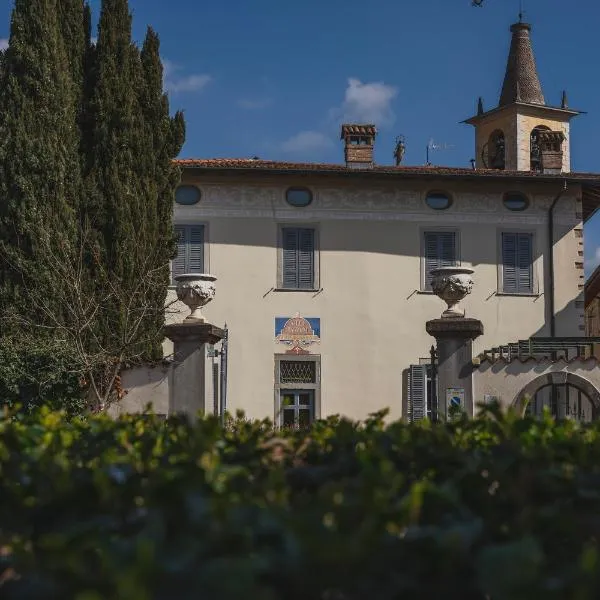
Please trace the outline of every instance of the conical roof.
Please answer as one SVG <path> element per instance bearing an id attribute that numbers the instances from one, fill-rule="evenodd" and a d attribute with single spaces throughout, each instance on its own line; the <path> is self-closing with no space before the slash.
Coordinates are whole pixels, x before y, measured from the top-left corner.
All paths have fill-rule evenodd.
<path id="1" fill-rule="evenodd" d="M 530 38 L 531 25 L 520 22 L 511 26 L 512 38 L 505 76 L 500 99 L 499 106 L 503 106 L 517 102 L 545 105 L 544 97 L 538 75 Z"/>

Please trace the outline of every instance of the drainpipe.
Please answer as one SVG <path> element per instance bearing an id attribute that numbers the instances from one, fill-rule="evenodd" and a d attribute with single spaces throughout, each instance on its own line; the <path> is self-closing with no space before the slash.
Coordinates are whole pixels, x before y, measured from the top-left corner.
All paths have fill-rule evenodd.
<path id="1" fill-rule="evenodd" d="M 554 210 L 558 202 L 568 189 L 566 178 L 563 183 L 563 187 L 554 199 L 549 209 L 548 218 L 548 248 L 549 264 L 548 268 L 549 276 L 549 302 L 550 324 L 550 337 L 555 337 L 555 287 L 554 264 Z"/>

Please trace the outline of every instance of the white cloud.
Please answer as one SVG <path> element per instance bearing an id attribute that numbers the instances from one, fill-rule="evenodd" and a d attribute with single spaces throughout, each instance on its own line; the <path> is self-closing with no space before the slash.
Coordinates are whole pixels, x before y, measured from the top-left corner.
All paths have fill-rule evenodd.
<path id="1" fill-rule="evenodd" d="M 272 103 L 272 99 L 268 98 L 256 99 L 249 99 L 240 99 L 237 104 L 240 108 L 248 110 L 260 110 L 269 107 Z"/>
<path id="2" fill-rule="evenodd" d="M 163 78 L 165 90 L 171 93 L 189 92 L 201 90 L 212 81 L 212 77 L 207 74 L 180 75 L 177 73 L 183 69 L 168 59 L 162 59 L 163 69 Z"/>
<path id="3" fill-rule="evenodd" d="M 333 143 L 331 139 L 319 131 L 307 130 L 294 135 L 281 144 L 281 149 L 285 152 L 293 154 L 297 154 L 320 151 L 331 147 Z"/>
<path id="4" fill-rule="evenodd" d="M 5 50 L 8 48 L 9 44 L 9 40 L 5 38 L 0 38 L 0 51 Z"/>
<path id="5" fill-rule="evenodd" d="M 330 116 L 339 122 L 353 123 L 372 123 L 379 126 L 391 125 L 395 119 L 395 115 L 391 107 L 392 102 L 397 95 L 398 91 L 396 87 L 380 82 L 363 83 L 355 78 L 349 78 L 344 100 L 341 106 L 330 111 Z"/>
<path id="6" fill-rule="evenodd" d="M 600 267 L 600 247 L 597 247 L 594 252 L 594 254 L 592 257 L 585 260 L 584 264 L 585 274 L 588 278 L 599 265 Z"/>

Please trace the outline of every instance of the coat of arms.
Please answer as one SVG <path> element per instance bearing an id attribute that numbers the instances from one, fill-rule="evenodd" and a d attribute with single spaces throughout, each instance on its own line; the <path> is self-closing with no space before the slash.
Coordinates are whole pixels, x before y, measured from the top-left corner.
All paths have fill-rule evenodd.
<path id="1" fill-rule="evenodd" d="M 275 318 L 275 334 L 277 342 L 291 346 L 285 353 L 292 354 L 307 354 L 311 353 L 305 348 L 320 342 L 320 318 L 305 318 L 296 313 L 295 317 L 279 317 Z"/>

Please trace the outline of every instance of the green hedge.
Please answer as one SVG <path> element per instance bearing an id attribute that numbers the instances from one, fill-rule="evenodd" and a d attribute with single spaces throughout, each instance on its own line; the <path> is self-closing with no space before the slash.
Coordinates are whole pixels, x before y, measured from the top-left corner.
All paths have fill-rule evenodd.
<path id="1" fill-rule="evenodd" d="M 600 425 L 580 426 L 571 422 L 536 421 L 500 415 L 495 408 L 479 419 L 440 425 L 384 424 L 383 412 L 360 424 L 334 418 L 318 423 L 308 432 L 273 432 L 268 423 L 231 421 L 223 431 L 216 420 L 205 419 L 192 426 L 180 417 L 165 422 L 148 415 L 112 421 L 103 417 L 73 420 L 51 412 L 0 420 L 0 597 L 8 599 L 147 600 L 211 599 L 280 600 L 436 599 L 479 600 L 596 599 L 600 597 Z"/>

